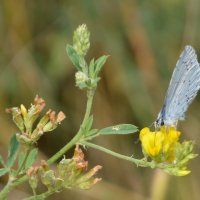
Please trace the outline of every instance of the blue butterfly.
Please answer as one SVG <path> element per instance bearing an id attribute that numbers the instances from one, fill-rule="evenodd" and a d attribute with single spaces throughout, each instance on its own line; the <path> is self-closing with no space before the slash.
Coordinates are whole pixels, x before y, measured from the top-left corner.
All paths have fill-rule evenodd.
<path id="1" fill-rule="evenodd" d="M 197 56 L 194 49 L 190 46 L 186 46 L 181 54 L 179 59 L 173 72 L 173 74 L 168 88 L 163 107 L 159 113 L 156 121 L 155 122 L 155 127 L 159 127 L 164 125 L 167 126 L 171 126 L 176 127 L 179 120 L 184 120 L 185 116 L 185 112 L 186 112 L 189 106 L 196 96 L 200 88 L 200 66 L 197 59 Z"/>

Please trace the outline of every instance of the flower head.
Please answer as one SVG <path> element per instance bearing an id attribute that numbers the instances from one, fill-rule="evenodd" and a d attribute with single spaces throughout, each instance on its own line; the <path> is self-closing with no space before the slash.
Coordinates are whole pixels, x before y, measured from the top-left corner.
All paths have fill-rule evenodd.
<path id="1" fill-rule="evenodd" d="M 77 53 L 79 55 L 84 57 L 86 54 L 90 46 L 90 42 L 89 40 L 90 34 L 88 30 L 86 25 L 84 24 L 80 25 L 75 31 L 73 37 L 73 46 Z"/>
<path id="2" fill-rule="evenodd" d="M 20 107 L 15 107 L 7 109 L 6 110 L 7 112 L 12 114 L 13 118 L 13 120 L 19 129 L 21 133 L 17 133 L 16 135 L 19 142 L 28 145 L 36 143 L 43 134 L 44 132 L 48 132 L 53 130 L 58 127 L 65 118 L 65 114 L 61 111 L 57 114 L 56 115 L 55 111 L 50 110 L 38 121 L 39 118 L 41 113 L 45 106 L 45 102 L 42 98 L 37 95 L 36 96 L 33 105 L 32 103 L 29 109 L 28 109 L 22 104 L 21 103 Z"/>
<path id="3" fill-rule="evenodd" d="M 180 176 L 184 176 L 190 173 L 186 166 L 187 165 L 189 160 L 192 159 L 198 155 L 191 152 L 193 151 L 194 143 L 190 141 L 186 141 L 182 143 L 179 142 L 179 138 L 181 134 L 181 132 L 174 127 L 161 126 L 159 130 L 153 131 L 146 127 L 141 130 L 140 133 L 140 140 L 142 145 L 142 149 L 145 156 L 146 157 L 148 157 L 154 161 L 156 165 L 154 166 L 161 166 L 161 165 L 158 164 L 163 164 L 162 167 L 161 168 L 166 172 L 170 174 Z"/>
<path id="4" fill-rule="evenodd" d="M 164 126 L 160 128 L 160 130 L 152 132 L 149 128 L 143 128 L 140 132 L 140 139 L 142 143 L 142 147 L 145 154 L 152 158 L 153 160 L 162 161 L 169 161 L 173 160 L 174 156 L 174 147 L 178 140 L 181 133 L 178 131 L 173 127 L 164 127 Z"/>

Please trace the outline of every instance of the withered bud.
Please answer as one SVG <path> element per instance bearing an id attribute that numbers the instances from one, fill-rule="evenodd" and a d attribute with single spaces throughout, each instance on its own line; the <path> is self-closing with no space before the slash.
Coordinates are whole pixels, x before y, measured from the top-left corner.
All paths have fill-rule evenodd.
<path id="1" fill-rule="evenodd" d="M 22 116 L 21 109 L 17 107 L 12 107 L 14 108 L 7 108 L 6 111 L 7 113 L 11 113 L 13 117 L 13 120 L 17 126 L 20 130 L 21 131 L 23 132 L 25 127 L 24 126 L 24 121 Z"/>
<path id="2" fill-rule="evenodd" d="M 86 170 L 88 166 L 88 162 L 84 160 L 84 154 L 82 150 L 81 149 L 80 147 L 79 149 L 79 145 L 78 146 L 77 144 L 74 152 L 73 159 L 76 163 L 76 167 L 79 169 Z"/>
<path id="3" fill-rule="evenodd" d="M 44 100 L 45 99 L 43 99 L 37 95 L 36 96 L 34 100 L 34 104 L 36 108 L 36 112 L 40 113 L 42 111 L 46 104 Z"/>
<path id="4" fill-rule="evenodd" d="M 81 189 L 86 190 L 91 188 L 100 181 L 103 179 L 100 178 L 95 178 L 86 182 L 84 182 L 78 185 L 80 186 L 77 186 Z"/>
<path id="5" fill-rule="evenodd" d="M 39 167 L 30 167 L 27 171 L 26 173 L 29 179 L 29 183 L 32 189 L 35 190 L 37 188 L 38 184 L 38 177 Z"/>
<path id="6" fill-rule="evenodd" d="M 61 111 L 57 114 L 56 121 L 59 125 L 66 117 L 65 114 Z"/>
<path id="7" fill-rule="evenodd" d="M 40 169 L 44 171 L 50 170 L 49 169 L 49 167 L 46 161 L 45 160 L 41 160 L 41 164 Z"/>
<path id="8" fill-rule="evenodd" d="M 55 111 L 52 111 L 50 108 L 46 113 L 41 119 L 37 125 L 37 126 L 33 132 L 32 132 L 31 136 L 32 140 L 37 141 L 42 136 L 44 132 L 49 132 L 54 130 L 60 123 L 65 117 L 64 113 L 63 112 L 59 112 L 57 116 L 56 115 Z"/>
<path id="9" fill-rule="evenodd" d="M 39 169 L 39 167 L 37 166 L 35 167 L 30 167 L 27 171 L 26 173 L 28 177 L 29 176 L 38 175 Z"/>
<path id="10" fill-rule="evenodd" d="M 74 151 L 73 159 L 78 162 L 81 161 L 85 160 L 84 159 L 84 154 L 81 148 L 79 148 L 79 145 L 76 145 L 76 147 Z"/>
<path id="11" fill-rule="evenodd" d="M 53 123 L 55 123 L 56 119 L 56 116 L 55 111 L 51 111 L 49 114 L 49 120 Z"/>
<path id="12" fill-rule="evenodd" d="M 65 114 L 61 111 L 57 114 L 57 117 L 55 111 L 51 111 L 53 112 L 49 112 L 49 120 L 54 124 L 59 124 L 66 118 Z"/>
<path id="13" fill-rule="evenodd" d="M 81 183 L 89 181 L 91 178 L 93 181 L 93 177 L 101 168 L 102 170 L 102 166 L 98 165 L 96 166 L 95 167 L 91 169 L 77 180 L 78 183 Z"/>
<path id="14" fill-rule="evenodd" d="M 62 121 L 65 119 L 65 116 L 63 112 L 61 111 L 56 115 L 55 111 L 53 111 L 49 110 L 46 114 L 48 116 L 49 120 L 45 125 L 43 128 L 43 132 L 48 132 L 54 130 L 61 122 Z"/>

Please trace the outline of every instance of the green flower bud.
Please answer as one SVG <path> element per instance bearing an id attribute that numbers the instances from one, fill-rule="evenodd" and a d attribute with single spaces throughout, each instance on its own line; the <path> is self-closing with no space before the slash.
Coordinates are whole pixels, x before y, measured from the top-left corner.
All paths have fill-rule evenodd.
<path id="1" fill-rule="evenodd" d="M 90 34 L 88 30 L 87 31 L 87 26 L 84 24 L 80 25 L 75 31 L 73 37 L 73 46 L 75 50 L 79 56 L 83 56 L 84 57 L 87 53 L 88 50 L 90 46 L 90 39 L 89 41 Z"/>
<path id="2" fill-rule="evenodd" d="M 17 133 L 16 136 L 18 142 L 22 144 L 29 145 L 33 144 L 35 142 L 31 141 L 33 140 L 28 137 L 28 136 L 21 134 Z"/>
<path id="3" fill-rule="evenodd" d="M 71 169 L 74 165 L 74 163 L 72 159 L 62 159 L 58 165 L 58 173 L 61 178 L 65 179 L 66 176 L 69 176 L 69 173 L 67 172 L 71 171 Z"/>
<path id="4" fill-rule="evenodd" d="M 87 83 L 89 80 L 88 76 L 83 72 L 79 71 L 77 73 L 76 71 L 75 78 L 76 86 L 80 88 L 80 89 L 84 89 L 88 87 Z"/>
<path id="5" fill-rule="evenodd" d="M 53 170 L 49 170 L 44 172 L 43 172 L 41 176 L 41 180 L 44 185 L 49 189 L 50 189 L 55 186 L 56 179 L 55 174 Z"/>

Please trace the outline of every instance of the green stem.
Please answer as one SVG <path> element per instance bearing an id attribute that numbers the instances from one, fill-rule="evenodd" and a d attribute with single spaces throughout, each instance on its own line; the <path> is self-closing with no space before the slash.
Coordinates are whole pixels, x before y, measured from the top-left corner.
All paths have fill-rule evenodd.
<path id="1" fill-rule="evenodd" d="M 87 94 L 87 103 L 86 110 L 83 121 L 78 132 L 72 139 L 69 143 L 68 143 L 54 155 L 46 162 L 50 165 L 51 164 L 52 164 L 62 156 L 71 148 L 77 143 L 79 142 L 79 141 L 82 137 L 82 129 L 84 128 L 87 121 L 90 115 L 92 107 L 93 99 L 95 91 L 96 90 L 89 90 Z M 0 200 L 6 199 L 7 196 L 10 191 L 15 187 L 19 185 L 28 180 L 28 179 L 27 175 L 22 176 L 24 177 L 18 178 L 18 179 L 14 181 L 9 183 L 9 181 L 7 184 L 0 193 Z M 50 195 L 49 192 L 48 194 Z"/>
<path id="2" fill-rule="evenodd" d="M 80 143 L 80 145 L 84 145 L 101 151 L 111 155 L 117 158 L 131 162 L 137 165 L 137 166 L 144 167 L 157 168 L 162 169 L 166 169 L 166 167 L 171 168 L 169 167 L 174 167 L 174 166 L 173 162 L 172 164 L 162 163 L 156 163 L 153 161 L 150 162 L 145 159 L 136 159 L 132 157 L 127 156 L 120 154 L 108 149 L 101 146 L 97 145 L 96 144 L 85 141 L 84 141 Z"/>
<path id="3" fill-rule="evenodd" d="M 44 199 L 53 194 L 57 191 L 55 190 L 50 190 L 52 191 L 47 191 L 39 195 L 32 196 L 24 199 L 22 200 L 32 200 L 39 199 L 41 199 L 39 198 Z"/>
<path id="4" fill-rule="evenodd" d="M 7 196 L 9 192 L 13 189 L 12 181 L 9 180 L 6 185 L 3 189 L 0 194 L 0 200 L 8 199 L 7 198 Z"/>
<path id="5" fill-rule="evenodd" d="M 122 159 L 133 163 L 137 165 L 137 166 L 146 167 L 152 167 L 152 163 L 151 162 L 147 162 L 146 160 L 137 159 L 127 156 L 120 154 L 105 148 L 101 146 L 97 145 L 96 144 L 84 141 L 84 142 L 79 143 L 82 145 L 85 145 L 92 148 L 99 150 L 111 155 L 120 159 Z"/>
<path id="6" fill-rule="evenodd" d="M 13 177 L 9 177 L 9 179 L 6 185 L 0 193 L 0 200 L 6 199 L 9 192 L 16 186 L 15 182 L 18 182 L 19 178 L 18 180 L 14 180 L 14 178 Z M 31 148 L 27 148 L 29 149 L 26 149 L 25 157 L 22 164 L 21 165 L 18 169 L 17 172 L 16 176 L 18 176 L 18 175 L 23 168 L 26 161 L 31 150 Z"/>
<path id="7" fill-rule="evenodd" d="M 87 102 L 86 110 L 84 118 L 82 123 L 78 132 L 70 142 L 68 143 L 53 156 L 47 161 L 48 164 L 52 164 L 53 163 L 66 153 L 69 149 L 75 145 L 81 138 L 83 134 L 82 132 L 82 128 L 85 127 L 86 122 L 88 119 L 90 115 L 93 101 L 94 94 L 94 90 L 89 90 L 87 94 L 88 99 Z"/>

